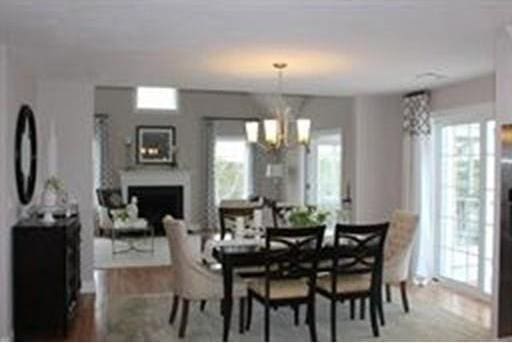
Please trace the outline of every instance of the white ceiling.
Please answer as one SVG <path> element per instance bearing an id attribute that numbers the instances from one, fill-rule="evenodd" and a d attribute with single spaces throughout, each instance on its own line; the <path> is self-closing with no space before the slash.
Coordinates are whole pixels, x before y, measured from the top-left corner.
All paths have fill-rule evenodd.
<path id="1" fill-rule="evenodd" d="M 404 91 L 467 79 L 493 71 L 494 39 L 497 30 L 512 21 L 512 1 L 477 0 L 368 0 L 364 1 L 290 0 L 166 0 L 0 0 L 0 41 L 14 46 L 37 71 L 45 75 L 63 77 L 87 77 L 104 84 L 132 84 L 136 82 L 171 85 L 183 88 L 268 92 L 275 89 L 275 75 L 270 63 L 283 60 L 290 63 L 285 75 L 285 91 L 291 93 L 339 95 Z M 441 80 L 417 80 L 416 75 L 430 72 L 439 73 L 448 76 Z"/>

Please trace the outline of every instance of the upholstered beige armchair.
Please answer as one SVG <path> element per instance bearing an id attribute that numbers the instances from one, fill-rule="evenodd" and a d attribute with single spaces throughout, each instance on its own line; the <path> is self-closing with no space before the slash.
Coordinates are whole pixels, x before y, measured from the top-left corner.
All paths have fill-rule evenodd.
<path id="1" fill-rule="evenodd" d="M 201 263 L 194 249 L 191 245 L 187 235 L 187 231 L 183 221 L 178 221 L 168 215 L 163 219 L 163 223 L 169 243 L 170 254 L 172 263 L 174 281 L 173 285 L 174 297 L 169 322 L 173 325 L 178 309 L 180 298 L 182 302 L 182 314 L 179 332 L 179 337 L 184 338 L 187 324 L 190 301 L 201 301 L 201 310 L 203 310 L 206 300 L 221 300 L 223 297 L 223 280 L 221 275 L 210 270 Z M 243 323 L 244 304 L 247 293 L 247 288 L 245 283 L 240 280 L 235 280 L 233 287 L 233 296 L 240 299 L 240 311 L 241 323 Z"/>
<path id="2" fill-rule="evenodd" d="M 407 296 L 407 282 L 409 278 L 410 264 L 418 220 L 418 216 L 414 214 L 401 210 L 396 210 L 392 215 L 384 252 L 384 259 L 383 280 L 386 286 L 386 298 L 389 303 L 391 300 L 391 290 L 390 285 L 398 285 L 400 288 L 403 307 L 405 312 L 409 312 L 409 306 Z"/>

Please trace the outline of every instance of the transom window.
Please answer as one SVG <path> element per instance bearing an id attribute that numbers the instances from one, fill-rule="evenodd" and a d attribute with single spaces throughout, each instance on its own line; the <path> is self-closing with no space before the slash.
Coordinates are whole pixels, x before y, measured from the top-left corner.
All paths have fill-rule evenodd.
<path id="1" fill-rule="evenodd" d="M 149 87 L 143 86 L 136 88 L 136 110 L 141 111 L 173 111 L 177 110 L 177 92 L 175 88 L 153 87 Z"/>

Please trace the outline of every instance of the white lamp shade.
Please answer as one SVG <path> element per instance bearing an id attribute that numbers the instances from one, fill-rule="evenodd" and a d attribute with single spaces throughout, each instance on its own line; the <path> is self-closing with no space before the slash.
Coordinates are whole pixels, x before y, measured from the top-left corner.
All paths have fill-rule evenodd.
<path id="1" fill-rule="evenodd" d="M 302 118 L 303 119 L 297 119 L 297 137 L 298 143 L 303 144 L 308 144 L 310 140 L 310 136 L 311 120 Z"/>
<path id="2" fill-rule="evenodd" d="M 259 123 L 256 121 L 245 122 L 246 137 L 248 142 L 251 143 L 257 143 L 258 139 L 259 131 Z"/>
<path id="3" fill-rule="evenodd" d="M 267 119 L 263 121 L 265 122 L 264 123 L 265 139 L 266 143 L 273 145 L 276 145 L 278 141 L 278 121 L 275 119 Z"/>
<path id="4" fill-rule="evenodd" d="M 283 177 L 284 173 L 284 169 L 282 164 L 268 164 L 266 170 L 266 177 L 271 178 L 278 178 Z"/>

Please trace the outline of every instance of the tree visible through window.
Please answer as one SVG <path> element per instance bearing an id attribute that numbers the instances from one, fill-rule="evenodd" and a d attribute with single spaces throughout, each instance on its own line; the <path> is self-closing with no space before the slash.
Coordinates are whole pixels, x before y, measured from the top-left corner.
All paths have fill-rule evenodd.
<path id="1" fill-rule="evenodd" d="M 487 293 L 491 293 L 494 215 L 494 161 L 495 121 L 482 119 L 473 121 L 440 123 L 437 129 L 437 168 L 439 177 L 437 193 L 438 201 L 437 219 L 439 232 L 436 238 L 436 244 L 439 252 L 438 271 L 440 276 L 472 286 Z"/>
<path id="2" fill-rule="evenodd" d="M 331 212 L 331 220 L 335 219 L 341 204 L 342 161 L 342 146 L 341 133 L 337 130 L 328 130 L 314 133 L 307 163 L 307 180 L 308 184 L 307 203 L 316 205 L 320 208 Z"/>
<path id="3" fill-rule="evenodd" d="M 215 201 L 218 205 L 222 199 L 238 199 L 247 198 L 249 191 L 249 150 L 244 138 L 218 137 L 215 143 L 215 156 L 214 163 L 215 185 Z"/>

